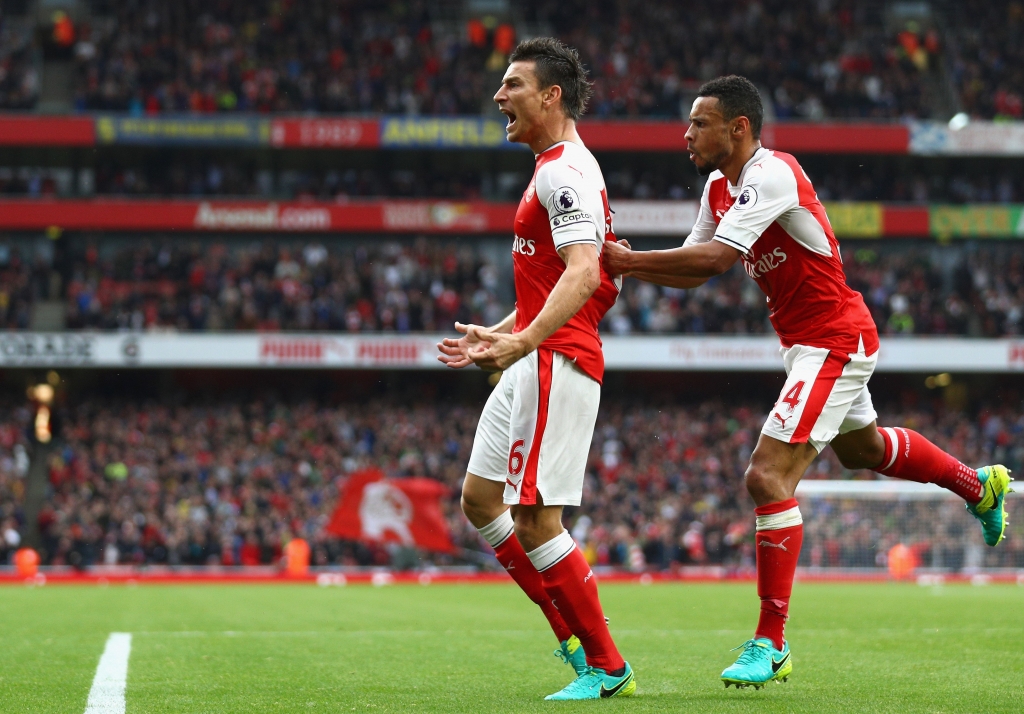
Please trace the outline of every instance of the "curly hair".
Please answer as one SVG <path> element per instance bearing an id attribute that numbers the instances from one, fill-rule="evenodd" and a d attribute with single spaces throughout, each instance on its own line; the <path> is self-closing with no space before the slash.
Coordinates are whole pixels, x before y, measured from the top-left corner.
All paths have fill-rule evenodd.
<path id="1" fill-rule="evenodd" d="M 697 97 L 713 97 L 718 99 L 722 114 L 727 122 L 739 116 L 746 116 L 750 123 L 751 132 L 754 139 L 759 139 L 763 123 L 763 107 L 759 93 L 755 85 L 751 81 L 744 77 L 736 75 L 727 75 L 708 81 L 699 88 Z"/>

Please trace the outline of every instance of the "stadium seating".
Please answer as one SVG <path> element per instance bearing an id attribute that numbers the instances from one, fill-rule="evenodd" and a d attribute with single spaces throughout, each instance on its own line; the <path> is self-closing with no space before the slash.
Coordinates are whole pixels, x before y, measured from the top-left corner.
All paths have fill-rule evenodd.
<path id="1" fill-rule="evenodd" d="M 98 196 L 151 197 L 263 198 L 328 201 L 355 198 L 425 198 L 517 202 L 530 177 L 527 171 L 493 171 L 481 166 L 453 169 L 449 167 L 356 168 L 343 165 L 328 169 L 308 168 L 276 171 L 250 166 L 244 161 L 160 155 L 159 159 L 129 163 L 102 158 L 91 172 L 93 193 Z M 822 201 L 881 201 L 897 203 L 1006 204 L 1024 202 L 1024 186 L 1005 159 L 984 165 L 980 171 L 920 164 L 911 167 L 888 164 L 875 157 L 866 167 L 862 161 L 850 166 L 809 155 L 801 157 Z M 623 166 L 613 164 L 605 173 L 609 199 L 678 200 L 699 198 L 701 185 L 695 172 L 680 158 L 670 171 L 654 168 L 641 159 Z M 68 167 L 0 166 L 0 195 L 36 198 L 68 197 L 75 196 L 75 171 Z"/>
<path id="2" fill-rule="evenodd" d="M 476 246 L 421 239 L 411 243 L 387 242 L 372 245 L 351 243 L 329 250 L 319 242 L 278 245 L 271 241 L 212 246 L 178 241 L 146 242 L 100 256 L 89 246 L 76 264 L 68 291 L 68 322 L 71 327 L 128 328 L 170 327 L 185 330 L 244 329 L 252 330 L 429 331 L 449 329 L 455 320 L 494 324 L 511 310 L 498 299 L 499 278 L 494 265 Z"/>
<path id="3" fill-rule="evenodd" d="M 215 330 L 445 331 L 456 320 L 492 325 L 512 308 L 513 291 L 510 277 L 492 256 L 505 254 L 504 242 L 486 238 L 460 242 L 428 240 L 375 242 L 371 247 L 343 241 L 282 242 L 238 240 L 214 243 L 151 238 L 134 244 L 75 242 L 66 276 L 66 318 L 70 328 Z M 882 334 L 940 334 L 995 337 L 1021 334 L 1024 305 L 1024 255 L 1013 245 L 985 243 L 922 248 L 903 242 L 877 244 L 844 241 L 844 259 L 849 285 L 862 292 Z M 739 267 L 693 291 L 672 290 L 627 279 L 620 300 L 606 318 L 602 329 L 609 333 L 771 334 L 764 297 Z M 27 329 L 35 300 L 49 298 L 51 265 L 23 257 L 26 245 L 0 243 L 1 325 L 8 329 Z"/>
<path id="4" fill-rule="evenodd" d="M 8 16 L 0 9 L 0 110 L 22 110 L 34 107 L 38 99 L 40 88 L 40 78 L 34 62 L 32 40 L 32 25 L 25 20 Z"/>
<path id="5" fill-rule="evenodd" d="M 1024 82 L 1018 70 L 1022 56 L 1018 37 L 1024 14 L 1019 3 L 999 0 L 970 8 L 954 3 L 949 6 L 952 31 L 949 38 L 948 61 L 963 111 L 972 117 L 982 119 L 1019 120 L 1024 118 Z"/>
<path id="6" fill-rule="evenodd" d="M 326 404 L 220 399 L 192 405 L 171 406 L 149 402 L 78 400 L 63 412 L 64 443 L 48 462 L 52 494 L 40 517 L 45 537 L 45 563 L 81 565 L 106 563 L 257 564 L 277 561 L 283 538 L 294 531 L 312 543 L 314 564 L 388 564 L 399 555 L 392 549 L 336 541 L 322 532 L 346 473 L 373 464 L 393 476 L 428 475 L 453 489 L 443 505 L 458 546 L 475 550 L 487 548 L 459 512 L 457 497 L 478 415 L 478 406 L 405 406 L 390 402 Z M 605 400 L 592 444 L 583 504 L 570 515 L 571 530 L 597 564 L 660 569 L 677 564 L 752 564 L 750 500 L 738 485 L 764 416 L 764 404 L 710 401 L 684 406 L 637 407 L 612 395 Z M 882 413 L 881 422 L 907 424 L 974 464 L 1001 460 L 1014 470 L 1024 467 L 1024 423 L 1012 404 L 991 406 L 969 415 L 924 404 Z M 25 409 L 4 409 L 0 432 L 0 530 L 17 530 L 24 472 L 24 427 L 31 414 Z M 838 545 L 826 566 L 876 565 L 856 542 L 871 515 L 845 504 L 845 517 L 826 521 Z M 987 555 L 989 565 L 1024 566 L 1024 542 L 1016 535 L 1004 547 Z M 874 477 L 868 472 L 846 472 L 827 449 L 807 478 Z M 946 522 L 923 511 L 905 516 L 923 519 L 916 532 L 943 539 Z M 957 528 L 974 527 L 965 513 Z"/>
<path id="7" fill-rule="evenodd" d="M 312 3 L 224 2 L 212 6 L 193 0 L 156 9 L 146 4 L 107 4 L 76 28 L 74 101 L 77 109 L 129 111 L 138 114 L 172 112 L 371 112 L 437 114 L 478 114 L 486 105 L 516 31 L 551 31 L 579 48 L 595 79 L 594 115 L 679 117 L 682 102 L 703 79 L 730 72 L 746 74 L 766 88 L 775 117 L 814 120 L 843 117 L 896 118 L 932 116 L 934 99 L 922 89 L 929 77 L 950 78 L 958 105 L 973 117 L 1020 119 L 1024 110 L 1024 88 L 1014 72 L 1018 51 L 1013 32 L 1022 20 L 1016 2 L 989 2 L 982 9 L 947 3 L 932 3 L 926 16 L 901 22 L 887 16 L 881 3 L 756 2 L 722 13 L 708 6 L 682 9 L 670 2 L 585 3 L 575 0 L 559 3 L 523 2 L 499 26 L 440 10 L 361 1 L 340 6 L 324 0 Z M 33 24 L 25 17 L 0 16 L 0 108 L 31 109 L 39 98 L 39 72 L 31 54 Z"/>
<path id="8" fill-rule="evenodd" d="M 99 17 L 83 30 L 76 49 L 78 67 L 77 108 L 128 111 L 137 113 L 245 111 L 276 112 L 298 111 L 478 114 L 488 103 L 516 32 L 508 23 L 488 30 L 479 19 L 446 17 L 441 9 L 388 3 L 329 3 L 224 2 L 213 5 L 191 0 L 156 9 L 146 4 L 123 4 L 111 16 Z M 745 73 L 766 87 L 779 118 L 927 116 L 930 111 L 921 98 L 920 75 L 937 67 L 941 43 L 933 30 L 903 31 L 887 27 L 874 4 L 765 1 L 722 12 L 707 5 L 685 9 L 672 2 L 632 2 L 621 3 L 516 3 L 522 27 L 546 28 L 580 49 L 596 80 L 592 113 L 599 116 L 679 116 L 685 93 L 707 78 L 730 72 Z"/>

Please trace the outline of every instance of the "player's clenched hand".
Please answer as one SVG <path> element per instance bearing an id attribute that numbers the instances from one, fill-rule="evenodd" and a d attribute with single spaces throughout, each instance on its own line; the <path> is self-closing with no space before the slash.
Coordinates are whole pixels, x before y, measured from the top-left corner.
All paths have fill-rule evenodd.
<path id="1" fill-rule="evenodd" d="M 616 242 L 607 241 L 603 246 L 602 257 L 603 264 L 608 274 L 614 276 L 627 275 L 629 271 L 628 261 L 631 253 L 631 249 L 629 243 L 623 239 Z"/>
<path id="2" fill-rule="evenodd" d="M 490 342 L 481 339 L 480 334 L 485 329 L 477 325 L 465 325 L 456 321 L 454 328 L 465 336 L 458 338 L 446 338 L 436 345 L 442 354 L 437 357 L 439 361 L 454 369 L 462 368 L 474 363 L 469 354 L 472 348 L 485 349 L 490 346 Z"/>
<path id="3" fill-rule="evenodd" d="M 482 330 L 479 334 L 481 340 L 490 343 L 488 347 L 471 348 L 468 353 L 471 360 L 481 368 L 490 371 L 503 371 L 534 349 L 534 346 L 528 344 L 520 333 L 499 333 Z"/>

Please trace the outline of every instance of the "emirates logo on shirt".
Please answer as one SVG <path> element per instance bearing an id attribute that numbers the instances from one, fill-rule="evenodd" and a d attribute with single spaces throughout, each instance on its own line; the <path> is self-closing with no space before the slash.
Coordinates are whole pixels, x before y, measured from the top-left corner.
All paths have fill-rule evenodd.
<path id="1" fill-rule="evenodd" d="M 525 256 L 533 256 L 535 253 L 535 244 L 534 240 L 528 240 L 518 236 L 514 236 L 513 247 L 513 253 L 518 253 Z"/>
<path id="2" fill-rule="evenodd" d="M 776 248 L 773 252 L 764 254 L 756 260 L 752 260 L 746 256 L 742 258 L 745 270 L 751 278 L 756 279 L 773 270 L 786 261 L 788 257 L 784 251 L 780 248 Z"/>

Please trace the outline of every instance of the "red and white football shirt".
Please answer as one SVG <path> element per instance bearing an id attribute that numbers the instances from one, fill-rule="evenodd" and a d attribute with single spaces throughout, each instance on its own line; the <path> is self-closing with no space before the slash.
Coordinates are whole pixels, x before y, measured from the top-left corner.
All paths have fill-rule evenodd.
<path id="1" fill-rule="evenodd" d="M 810 180 L 792 155 L 760 147 L 743 169 L 736 187 L 719 171 L 712 172 L 705 187 L 696 224 L 685 245 L 718 240 L 740 251 L 745 269 L 767 295 L 771 320 L 784 347 L 803 345 L 852 354 L 862 348 L 867 355 L 875 354 L 879 346 L 876 327 L 860 293 L 847 286 L 838 243 Z"/>
<path id="2" fill-rule="evenodd" d="M 516 212 L 513 257 L 517 316 L 513 332 L 522 331 L 536 318 L 565 269 L 565 264 L 557 250 L 574 244 L 593 244 L 600 257 L 605 240 L 615 240 L 603 176 L 596 161 L 586 148 L 573 142 L 560 142 L 537 155 L 535 172 Z M 601 266 L 601 285 L 579 311 L 540 345 L 572 359 L 582 371 L 600 383 L 603 379 L 604 359 L 597 326 L 618 297 L 618 286 Z"/>

